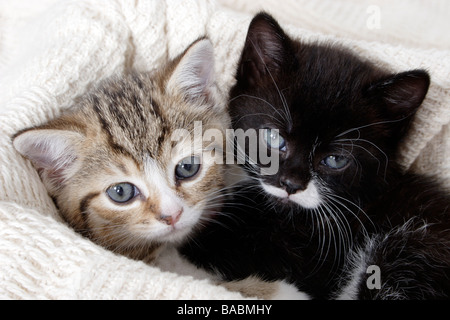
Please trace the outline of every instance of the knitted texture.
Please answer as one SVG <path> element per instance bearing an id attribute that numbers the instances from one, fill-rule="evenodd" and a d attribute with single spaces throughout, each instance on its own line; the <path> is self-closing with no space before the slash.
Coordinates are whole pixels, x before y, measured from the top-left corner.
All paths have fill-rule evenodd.
<path id="1" fill-rule="evenodd" d="M 402 71 L 421 67 L 430 71 L 432 82 L 429 93 L 401 150 L 401 165 L 428 174 L 438 174 L 450 188 L 450 44 L 439 40 L 438 31 L 433 26 L 431 35 L 420 39 L 402 22 L 390 23 L 388 18 L 393 16 L 389 6 L 392 1 L 369 1 L 381 7 L 381 29 L 376 32 L 363 32 L 367 16 L 368 2 L 327 0 L 318 2 L 290 0 L 282 2 L 271 0 L 257 2 L 240 0 L 222 0 L 218 3 L 199 0 L 184 1 L 176 0 L 159 1 L 99 0 L 62 1 L 58 0 L 0 0 L 0 280 L 0 298 L 19 299 L 241 299 L 240 295 L 203 281 L 171 273 L 109 252 L 77 234 L 63 223 L 32 165 L 14 151 L 10 137 L 21 129 L 44 123 L 72 105 L 73 101 L 102 79 L 130 68 L 150 70 L 180 53 L 195 39 L 207 35 L 213 43 L 217 62 L 218 85 L 225 91 L 232 86 L 234 72 L 252 14 L 264 7 L 274 14 L 293 37 L 307 41 L 330 41 L 340 43 L 394 71 Z M 448 1 L 415 1 L 404 4 L 402 15 L 422 13 L 423 29 L 430 18 L 435 22 L 444 14 L 447 20 L 450 9 Z M 449 26 L 441 30 L 443 37 Z M 425 2 L 429 13 L 423 10 Z M 383 11 L 387 12 L 383 23 Z"/>

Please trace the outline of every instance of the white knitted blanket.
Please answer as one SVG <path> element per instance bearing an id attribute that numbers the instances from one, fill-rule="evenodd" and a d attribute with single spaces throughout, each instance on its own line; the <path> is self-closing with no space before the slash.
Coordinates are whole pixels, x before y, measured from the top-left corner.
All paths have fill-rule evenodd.
<path id="1" fill-rule="evenodd" d="M 163 271 L 157 268 L 113 254 L 75 233 L 61 221 L 53 204 L 33 167 L 12 149 L 11 135 L 21 129 L 42 123 L 57 116 L 61 110 L 70 106 L 74 99 L 101 79 L 130 67 L 142 70 L 153 69 L 166 59 L 176 56 L 198 37 L 208 35 L 214 44 L 220 85 L 228 89 L 232 84 L 234 71 L 252 14 L 264 8 L 274 15 L 292 36 L 308 41 L 317 39 L 340 42 L 383 65 L 399 71 L 422 67 L 431 72 L 432 84 L 423 107 L 418 114 L 412 131 L 403 146 L 401 161 L 404 167 L 439 176 L 450 188 L 450 41 L 449 32 L 450 3 L 445 0 L 408 0 L 388 1 L 324 0 L 320 1 L 272 0 L 261 1 L 227 0 L 216 2 L 197 0 L 186 1 L 176 0 L 79 0 L 75 1 L 55 0 L 0 0 L 0 299 L 240 299 L 241 295 L 193 278 Z"/>

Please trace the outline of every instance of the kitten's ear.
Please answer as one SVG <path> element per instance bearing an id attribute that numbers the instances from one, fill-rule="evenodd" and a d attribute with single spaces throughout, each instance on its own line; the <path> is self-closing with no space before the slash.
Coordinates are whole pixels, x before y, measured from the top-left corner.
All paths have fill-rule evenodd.
<path id="1" fill-rule="evenodd" d="M 283 65 L 291 50 L 291 42 L 277 22 L 273 17 L 265 13 L 260 13 L 253 18 L 249 26 L 241 58 L 237 75 L 237 80 L 242 84 L 246 84 L 249 86 L 254 86 L 264 80 L 266 75 L 274 76 L 279 72 Z M 273 82 L 273 79 L 268 80 Z"/>
<path id="2" fill-rule="evenodd" d="M 371 90 L 376 90 L 376 93 L 382 96 L 387 107 L 387 113 L 395 120 L 399 120 L 413 115 L 421 105 L 427 93 L 430 83 L 430 78 L 427 72 L 423 70 L 414 70 L 393 75 L 393 76 L 380 82 L 371 88 Z"/>
<path id="3" fill-rule="evenodd" d="M 29 159 L 40 173 L 42 178 L 53 185 L 62 182 L 74 172 L 74 164 L 78 156 L 77 150 L 84 138 L 81 134 L 73 131 L 48 129 L 32 129 L 27 131 L 20 133 L 13 138 L 13 144 L 16 150 L 25 157 Z"/>
<path id="4" fill-rule="evenodd" d="M 167 84 L 167 88 L 172 92 L 180 92 L 185 96 L 187 100 L 194 101 L 208 101 L 213 99 L 215 87 L 214 56 L 213 47 L 211 43 L 208 39 L 200 39 L 192 44 L 184 53 L 181 57 L 173 72 Z"/>
<path id="5" fill-rule="evenodd" d="M 429 88 L 430 80 L 428 73 L 422 70 L 414 70 L 393 75 L 385 79 L 370 87 L 370 91 L 374 98 L 378 100 L 381 98 L 385 107 L 383 111 L 385 118 L 389 124 L 391 140 L 393 144 L 398 143 L 406 133 L 412 120 L 414 115 L 422 103 Z"/>

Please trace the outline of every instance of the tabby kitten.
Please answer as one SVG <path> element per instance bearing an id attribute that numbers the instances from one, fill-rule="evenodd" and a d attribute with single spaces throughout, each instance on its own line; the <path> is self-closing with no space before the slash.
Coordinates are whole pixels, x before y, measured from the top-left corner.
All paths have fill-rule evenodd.
<path id="1" fill-rule="evenodd" d="M 32 161 L 64 219 L 77 231 L 99 244 L 117 253 L 136 259 L 154 263 L 171 271 L 192 275 L 198 278 L 216 278 L 182 260 L 174 248 L 186 239 L 191 233 L 217 206 L 217 196 L 225 186 L 225 167 L 218 158 L 221 154 L 208 152 L 208 148 L 222 148 L 224 141 L 203 141 L 202 135 L 197 135 L 201 141 L 191 141 L 192 135 L 172 139 L 177 129 L 194 131 L 194 122 L 201 121 L 203 130 L 216 129 L 224 132 L 230 125 L 229 117 L 215 84 L 213 50 L 209 40 L 201 39 L 193 44 L 179 57 L 161 69 L 150 73 L 132 73 L 123 77 L 110 79 L 81 100 L 77 106 L 46 124 L 19 132 L 13 139 L 14 147 L 24 156 Z M 229 288 L 239 291 L 246 295 L 267 298 L 297 297 L 296 288 L 283 282 L 265 283 L 253 277 L 241 282 L 223 284 Z"/>
<path id="2" fill-rule="evenodd" d="M 412 173 L 402 173 L 395 161 L 398 146 L 427 92 L 430 80 L 426 71 L 416 70 L 393 74 L 355 55 L 347 50 L 331 44 L 308 44 L 291 39 L 271 16 L 261 13 L 254 17 L 250 25 L 236 75 L 236 84 L 231 91 L 229 108 L 234 129 L 259 129 L 259 138 L 265 148 L 279 155 L 279 170 L 274 175 L 261 175 L 261 161 L 253 164 L 248 160 L 245 167 L 250 179 L 236 190 L 236 196 L 228 202 L 216 218 L 218 223 L 211 224 L 196 237 L 196 241 L 185 246 L 183 252 L 199 265 L 219 270 L 229 279 L 242 278 L 255 273 L 270 279 L 288 278 L 313 298 L 354 299 L 418 299 L 450 297 L 450 196 L 432 179 Z M 240 147 L 248 157 L 248 145 Z"/>

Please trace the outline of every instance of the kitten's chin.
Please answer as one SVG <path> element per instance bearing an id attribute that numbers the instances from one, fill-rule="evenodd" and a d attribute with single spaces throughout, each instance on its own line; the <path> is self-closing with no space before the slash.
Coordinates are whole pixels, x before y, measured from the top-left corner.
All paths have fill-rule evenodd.
<path id="1" fill-rule="evenodd" d="M 154 241 L 162 243 L 168 243 L 177 244 L 183 242 L 188 236 L 192 231 L 192 227 L 188 227 L 176 226 L 175 227 L 169 226 L 163 226 L 160 230 L 151 232 L 151 234 L 148 234 L 146 238 L 151 241 Z"/>
<path id="2" fill-rule="evenodd" d="M 322 198 L 316 185 L 314 181 L 310 181 L 306 189 L 301 191 L 299 191 L 294 194 L 288 194 L 285 190 L 265 183 L 261 181 L 261 185 L 264 191 L 269 194 L 273 196 L 280 202 L 287 205 L 294 204 L 298 205 L 306 209 L 315 209 L 319 207 L 322 202 Z"/>
<path id="3" fill-rule="evenodd" d="M 161 225 L 158 229 L 160 230 L 153 230 L 149 235 L 152 240 L 163 243 L 167 243 L 178 244 L 184 242 L 189 236 L 193 231 L 196 224 L 192 221 L 184 221 L 182 220 L 173 226 Z"/>
<path id="4" fill-rule="evenodd" d="M 166 243 L 170 243 L 177 244 L 183 242 L 188 236 L 192 231 L 192 229 L 190 228 L 186 228 L 182 229 L 177 229 L 173 230 L 164 236 L 162 236 L 159 240 Z"/>

